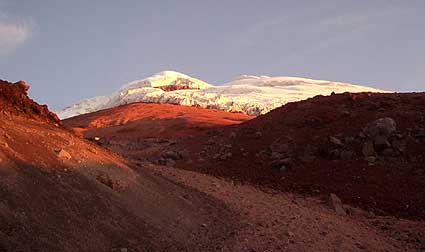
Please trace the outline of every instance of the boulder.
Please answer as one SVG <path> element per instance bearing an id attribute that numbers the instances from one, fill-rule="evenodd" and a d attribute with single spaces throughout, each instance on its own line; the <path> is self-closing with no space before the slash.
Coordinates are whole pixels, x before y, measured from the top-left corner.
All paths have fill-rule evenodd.
<path id="1" fill-rule="evenodd" d="M 365 157 L 365 161 L 367 161 L 369 165 L 374 165 L 377 159 L 376 156 L 367 156 L 369 157 Z"/>
<path id="2" fill-rule="evenodd" d="M 374 146 L 376 151 L 381 151 L 390 147 L 391 147 L 391 145 L 389 141 L 387 136 L 379 135 L 374 138 Z"/>
<path id="3" fill-rule="evenodd" d="M 376 154 L 373 143 L 371 142 L 367 142 L 363 144 L 362 151 L 364 157 L 372 157 L 370 156 L 375 157 L 376 155 Z"/>
<path id="4" fill-rule="evenodd" d="M 332 136 L 330 137 L 329 138 L 329 142 L 334 145 L 339 146 L 344 146 L 344 145 L 341 140 L 336 137 Z"/>
<path id="5" fill-rule="evenodd" d="M 365 129 L 365 134 L 372 139 L 374 139 L 378 136 L 384 136 L 388 137 L 389 136 L 396 131 L 396 124 L 395 120 L 389 117 L 384 117 L 386 118 L 381 118 L 369 123 Z"/>
<path id="6" fill-rule="evenodd" d="M 281 159 L 275 160 L 270 163 L 270 166 L 275 169 L 286 170 L 287 168 L 291 168 L 293 166 L 293 162 L 292 158 L 285 158 Z"/>
<path id="7" fill-rule="evenodd" d="M 384 149 L 382 152 L 382 155 L 386 157 L 396 157 L 397 155 L 397 153 L 391 148 L 386 148 L 388 149 Z"/>
<path id="8" fill-rule="evenodd" d="M 255 136 L 254 134 L 255 138 L 261 138 L 262 136 L 262 132 L 259 131 L 255 132 Z"/>
<path id="9" fill-rule="evenodd" d="M 158 164 L 161 165 L 172 167 L 174 167 L 176 163 L 175 161 L 171 159 L 161 158 L 158 160 Z"/>
<path id="10" fill-rule="evenodd" d="M 182 159 L 182 157 L 181 153 L 180 153 L 176 151 L 171 150 L 167 150 L 163 152 L 162 152 L 161 156 L 165 159 L 177 160 Z"/>
<path id="11" fill-rule="evenodd" d="M 392 146 L 394 149 L 395 150 L 399 152 L 400 153 L 404 153 L 406 149 L 406 146 L 407 144 L 405 140 L 396 140 L 392 141 Z"/>
<path id="12" fill-rule="evenodd" d="M 328 206 L 339 215 L 346 215 L 346 212 L 343 206 L 342 202 L 335 194 L 331 193 L 329 196 L 328 201 Z"/>
<path id="13" fill-rule="evenodd" d="M 58 150 L 56 150 L 56 153 L 58 157 L 59 158 L 63 160 L 68 160 L 72 158 L 72 157 L 66 150 L 62 149 Z"/>
<path id="14" fill-rule="evenodd" d="M 8 147 L 8 143 L 5 141 L 0 139 L 0 146 L 6 147 L 7 148 Z"/>

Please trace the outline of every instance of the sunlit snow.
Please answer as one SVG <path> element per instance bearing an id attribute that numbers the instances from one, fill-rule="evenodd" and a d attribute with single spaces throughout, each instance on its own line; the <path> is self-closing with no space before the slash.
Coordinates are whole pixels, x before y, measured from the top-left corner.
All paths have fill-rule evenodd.
<path id="1" fill-rule="evenodd" d="M 332 93 L 355 92 L 387 92 L 379 89 L 345 83 L 294 77 L 278 77 L 243 75 L 236 77 L 231 81 L 222 85 L 212 85 L 195 78 L 173 71 L 164 71 L 142 80 L 137 80 L 125 85 L 116 92 L 109 96 L 101 96 L 82 100 L 58 112 L 58 116 L 63 119 L 100 110 L 136 102 L 159 103 L 166 103 L 217 109 L 232 112 L 243 112 L 252 115 L 260 115 L 268 112 L 287 103 L 306 99 L 318 95 L 328 95 Z M 172 91 L 163 91 L 164 87 L 186 88 Z"/>

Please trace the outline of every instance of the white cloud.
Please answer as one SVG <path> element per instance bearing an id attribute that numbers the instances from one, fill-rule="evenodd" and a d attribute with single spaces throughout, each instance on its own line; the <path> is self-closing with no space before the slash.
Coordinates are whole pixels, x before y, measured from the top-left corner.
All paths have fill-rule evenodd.
<path id="1" fill-rule="evenodd" d="M 32 35 L 34 26 L 32 22 L 24 21 L 8 21 L 0 19 L 0 54 L 6 54 L 14 52 L 18 48 L 24 44 Z"/>

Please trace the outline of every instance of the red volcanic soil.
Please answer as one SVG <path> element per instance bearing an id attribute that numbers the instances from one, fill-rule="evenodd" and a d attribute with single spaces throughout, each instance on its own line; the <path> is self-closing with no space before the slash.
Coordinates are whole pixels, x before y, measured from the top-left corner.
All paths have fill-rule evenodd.
<path id="1" fill-rule="evenodd" d="M 307 139 L 310 130 L 325 134 L 335 133 L 334 129 L 326 129 L 326 125 L 343 126 L 336 112 L 345 101 L 347 96 L 333 96 L 329 98 L 318 98 L 279 109 L 267 115 L 241 124 L 249 116 L 195 108 L 134 104 L 71 119 L 64 123 L 70 125 L 73 121 L 86 134 L 105 133 L 96 144 L 87 141 L 62 127 L 54 114 L 28 98 L 26 94 L 28 87 L 22 82 L 16 84 L 0 81 L 0 251 L 198 251 L 294 251 L 398 251 L 425 251 L 425 222 L 377 216 L 372 213 L 335 202 L 329 208 L 320 198 L 273 190 L 269 186 L 310 193 L 302 187 L 284 187 L 285 182 L 276 183 L 270 174 L 296 174 L 310 164 L 306 181 L 326 193 L 319 175 L 314 183 L 310 180 L 324 168 L 331 174 L 333 166 L 316 167 L 311 164 L 327 164 L 325 160 L 341 165 L 342 151 L 354 149 L 355 141 L 346 142 L 343 134 L 355 134 L 356 129 L 339 130 L 340 134 L 333 134 L 344 142 L 331 139 L 334 146 L 315 138 Z M 406 139 L 405 149 L 391 160 L 383 159 L 381 149 L 377 155 L 379 160 L 367 168 L 380 171 L 382 165 L 392 162 L 387 173 L 390 178 L 401 159 L 405 164 L 401 169 L 411 169 L 420 160 L 422 118 L 419 114 L 411 115 L 409 108 L 420 108 L 424 101 L 413 96 L 402 96 L 398 101 L 406 113 L 403 123 L 394 111 L 384 115 L 393 117 L 397 122 L 397 131 L 390 134 L 398 140 Z M 249 181 L 268 186 L 261 188 L 196 172 L 156 165 L 138 160 L 139 153 L 151 158 L 144 148 L 157 151 L 168 165 L 173 157 L 178 167 L 235 178 L 241 181 Z M 279 162 L 281 171 L 276 173 L 267 166 L 269 158 L 275 168 L 276 153 L 291 155 L 292 161 Z M 381 115 L 360 117 L 345 126 L 360 125 Z M 340 185 L 345 173 L 338 169 L 331 181 Z M 120 150 L 127 156 L 128 161 L 98 145 Z M 413 188 L 417 187 L 417 182 L 403 173 L 397 173 Z M 355 205 L 345 193 L 353 187 L 337 192 L 345 201 Z M 345 116 L 356 118 L 357 108 L 341 112 Z M 351 164 L 363 162 L 352 153 L 351 159 L 343 159 Z M 363 95 L 353 98 L 356 102 L 370 99 Z M 338 165 L 348 171 L 358 169 L 351 166 Z M 383 113 L 384 102 L 379 104 L 377 113 Z M 299 141 L 287 139 L 287 129 L 292 138 L 299 137 Z M 307 158 L 303 155 L 301 150 L 311 150 Z M 387 210 L 379 202 L 374 208 Z M 292 121 L 280 115 L 296 116 Z M 320 146 L 317 152 L 307 145 Z M 411 193 L 422 193 L 419 189 L 410 189 Z M 292 142 L 305 144 L 298 149 Z M 328 113 L 324 106 L 337 110 Z M 399 146 L 389 139 L 392 148 Z M 418 204 L 412 204 L 411 209 L 418 209 Z M 97 126 L 102 128 L 88 127 L 92 122 Z M 379 102 L 388 98 L 378 96 Z M 420 178 L 421 165 L 416 172 Z M 296 132 L 305 128 L 305 132 Z"/>
<path id="2" fill-rule="evenodd" d="M 231 236 L 231 226 L 237 226 L 237 222 L 230 219 L 230 211 L 220 203 L 213 200 L 203 194 L 179 185 L 144 169 L 132 165 L 118 156 L 73 134 L 59 125 L 55 115 L 49 112 L 45 106 L 40 106 L 26 96 L 27 86 L 0 81 L 0 251 L 215 251 L 224 245 L 224 241 Z"/>
<path id="3" fill-rule="evenodd" d="M 309 195 L 327 195 L 335 192 L 345 203 L 381 214 L 416 219 L 425 220 L 425 93 L 409 94 L 351 94 L 347 93 L 325 97 L 321 96 L 299 102 L 288 104 L 269 113 L 242 124 L 223 128 L 208 135 L 188 140 L 178 147 L 185 150 L 191 156 L 177 163 L 177 167 L 199 171 L 206 173 L 254 183 L 258 185 L 285 191 L 292 191 Z M 390 117 L 396 124 L 395 131 L 382 138 L 369 136 L 367 126 L 378 119 Z M 372 148 L 372 154 L 364 154 L 367 144 Z"/>
<path id="4" fill-rule="evenodd" d="M 201 108 L 166 104 L 134 103 L 133 104 L 125 105 L 63 120 L 63 124 L 69 128 L 73 128 L 76 132 L 84 132 L 85 137 L 103 136 L 109 139 L 120 138 L 118 139 L 126 138 L 130 139 L 139 138 L 168 138 L 175 139 L 182 137 L 193 136 L 203 134 L 209 129 L 214 127 L 228 125 L 237 124 L 255 118 L 242 113 L 232 113 L 216 110 L 205 109 Z"/>
<path id="5" fill-rule="evenodd" d="M 267 114 L 241 124 L 238 123 L 250 118 L 244 115 L 173 105 L 133 104 L 69 119 L 63 122 L 69 127 L 82 127 L 87 137 L 99 136 L 105 140 L 102 144 L 134 161 L 145 160 L 233 179 L 283 191 L 298 192 L 306 195 L 325 196 L 335 192 L 344 202 L 378 214 L 425 220 L 425 173 L 423 164 L 425 160 L 425 97 L 424 93 L 414 94 L 346 94 L 327 96 L 320 96 L 304 101 L 288 104 Z M 375 120 L 388 117 L 394 119 L 397 129 L 386 137 L 380 146 L 364 132 L 364 128 Z M 372 154 L 362 154 L 366 144 L 372 145 Z"/>
<path id="6" fill-rule="evenodd" d="M 134 103 L 71 118 L 61 121 L 65 126 L 80 134 L 90 139 L 97 137 L 101 138 L 98 143 L 127 158 L 138 161 L 147 160 L 157 162 L 163 151 L 170 148 L 170 146 L 183 141 L 189 138 L 199 137 L 216 128 L 228 125 L 238 124 L 254 117 L 239 113 L 233 113 L 216 110 L 167 104 L 156 104 Z"/>
<path id="7" fill-rule="evenodd" d="M 98 144 L 110 149 L 142 167 L 181 185 L 191 187 L 224 204 L 233 214 L 234 219 L 239 221 L 232 231 L 233 236 L 224 242 L 223 251 L 421 251 L 425 250 L 424 195 L 425 190 L 424 161 L 425 94 L 370 94 L 366 93 L 322 96 L 284 106 L 265 115 L 249 120 L 248 116 L 211 110 L 172 105 L 144 104 L 132 104 L 68 119 L 63 122 L 68 128 L 77 128 L 88 138 L 99 137 Z M 378 119 L 391 117 L 384 122 L 395 122 L 395 130 L 391 130 L 375 139 L 370 135 L 372 122 Z M 330 210 L 327 202 L 331 193 L 335 193 L 344 203 L 339 211 L 334 207 Z M 363 151 L 365 145 L 371 147 L 368 152 Z"/>

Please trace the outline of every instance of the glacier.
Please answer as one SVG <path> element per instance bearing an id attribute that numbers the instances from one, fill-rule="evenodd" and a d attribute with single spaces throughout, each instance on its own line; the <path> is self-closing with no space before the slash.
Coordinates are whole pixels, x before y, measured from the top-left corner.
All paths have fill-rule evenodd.
<path id="1" fill-rule="evenodd" d="M 340 82 L 293 77 L 278 77 L 247 75 L 241 75 L 222 85 L 214 85 L 181 73 L 173 71 L 163 71 L 147 78 L 131 82 L 123 86 L 116 92 L 108 96 L 101 96 L 85 99 L 56 112 L 60 119 L 64 119 L 105 109 L 136 102 L 155 103 L 165 103 L 214 109 L 232 112 L 241 112 L 255 116 L 266 113 L 289 102 L 295 102 L 319 95 L 328 95 L 332 93 L 355 92 L 389 92 L 380 89 Z"/>

